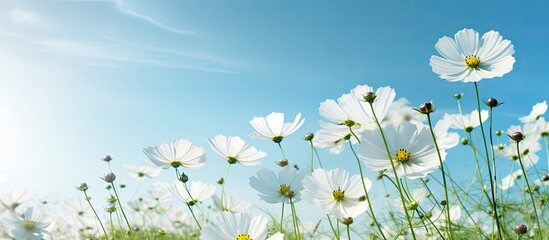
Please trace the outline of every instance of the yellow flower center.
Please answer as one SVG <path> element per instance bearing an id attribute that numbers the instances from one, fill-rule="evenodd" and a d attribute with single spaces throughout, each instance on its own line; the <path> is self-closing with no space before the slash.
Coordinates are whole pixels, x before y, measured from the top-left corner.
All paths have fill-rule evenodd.
<path id="1" fill-rule="evenodd" d="M 468 67 L 471 68 L 475 69 L 479 67 L 480 63 L 480 58 L 474 55 L 470 55 L 465 58 L 465 62 Z"/>
<path id="2" fill-rule="evenodd" d="M 236 238 L 236 240 L 254 240 L 247 234 L 238 234 Z"/>
<path id="3" fill-rule="evenodd" d="M 345 191 L 342 191 L 339 187 L 338 190 L 333 191 L 333 194 L 334 200 L 340 202 L 338 201 L 343 201 L 345 197 L 344 194 Z"/>
<path id="4" fill-rule="evenodd" d="M 396 152 L 395 159 L 398 163 L 402 163 L 406 162 L 410 159 L 411 153 L 405 149 L 401 149 Z"/>
<path id="5" fill-rule="evenodd" d="M 280 186 L 280 190 L 279 190 L 282 195 L 285 196 L 288 191 L 290 191 L 290 186 L 285 185 L 287 184 L 283 184 L 281 185 Z"/>
<path id="6" fill-rule="evenodd" d="M 27 230 L 32 230 L 34 229 L 36 224 L 35 221 L 31 220 L 27 220 L 24 225 Z"/>

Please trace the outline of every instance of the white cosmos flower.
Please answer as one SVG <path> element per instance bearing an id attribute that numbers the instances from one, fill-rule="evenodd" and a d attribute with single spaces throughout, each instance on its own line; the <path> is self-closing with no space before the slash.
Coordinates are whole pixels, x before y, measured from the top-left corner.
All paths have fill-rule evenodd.
<path id="1" fill-rule="evenodd" d="M 319 109 L 319 114 L 324 118 L 337 124 L 349 127 L 355 126 L 359 128 L 357 133 L 363 132 L 364 130 L 376 128 L 375 120 L 369 103 L 364 101 L 364 95 L 371 93 L 375 93 L 375 99 L 372 104 L 373 108 L 378 119 L 382 121 L 389 110 L 389 108 L 395 97 L 395 90 L 389 87 L 381 87 L 374 91 L 374 89 L 367 85 L 359 85 L 352 89 L 349 94 L 344 94 L 336 101 L 328 99 L 320 104 Z"/>
<path id="2" fill-rule="evenodd" d="M 439 120 L 436 124 L 433 130 L 436 136 L 437 143 L 441 149 L 449 149 L 455 147 L 459 142 L 459 135 L 456 133 L 452 132 L 448 132 L 449 128 L 451 124 L 449 121 Z"/>
<path id="3" fill-rule="evenodd" d="M 172 188 L 170 188 L 172 195 L 187 204 L 191 206 L 195 204 L 206 200 L 211 197 L 214 193 L 217 187 L 198 181 L 191 181 L 187 190 L 183 183 L 179 181 L 172 183 Z"/>
<path id="4" fill-rule="evenodd" d="M 529 115 L 522 117 L 519 120 L 524 123 L 531 123 L 536 122 L 539 118 L 543 116 L 547 110 L 548 106 L 546 102 L 547 101 L 543 101 L 538 103 L 533 106 L 531 111 Z"/>
<path id="5" fill-rule="evenodd" d="M 301 119 L 301 113 L 297 114 L 293 122 L 289 123 L 284 123 L 284 113 L 273 112 L 265 117 L 255 117 L 249 122 L 255 131 L 249 135 L 257 139 L 268 140 L 272 140 L 277 143 L 281 142 L 283 138 L 293 133 L 301 127 L 304 123 L 304 119 Z"/>
<path id="6" fill-rule="evenodd" d="M 94 218 L 95 216 L 88 202 L 86 201 L 82 198 L 75 198 L 68 200 L 64 205 L 65 212 L 65 216 L 69 216 L 79 218 Z"/>
<path id="7" fill-rule="evenodd" d="M 188 140 L 184 139 L 179 139 L 172 143 L 164 143 L 154 147 L 148 147 L 144 149 L 144 153 L 154 165 L 164 168 L 172 167 L 177 168 L 181 166 L 188 168 L 198 168 L 202 167 L 205 163 L 206 159 L 204 149 L 193 144 Z"/>
<path id="8" fill-rule="evenodd" d="M 217 135 L 213 138 L 209 138 L 208 140 L 213 150 L 219 155 L 227 160 L 230 164 L 239 163 L 246 166 L 252 166 L 260 164 L 262 159 L 268 155 L 265 152 L 259 151 L 254 147 L 246 145 L 245 141 L 238 137 L 227 137 L 223 135 Z"/>
<path id="9" fill-rule="evenodd" d="M 44 234 L 48 234 L 48 228 L 52 222 L 51 218 L 35 208 L 29 207 L 25 211 L 21 216 L 11 212 L 7 219 L 7 223 L 9 227 L 9 235 L 16 239 L 33 239 L 40 240 L 45 238 Z"/>
<path id="10" fill-rule="evenodd" d="M 525 170 L 538 163 L 539 159 L 537 152 L 541 150 L 542 146 L 538 141 L 538 138 L 533 138 L 535 137 L 530 138 L 526 137 L 526 138 L 518 143 L 519 144 L 520 156 L 524 166 Z M 519 155 L 517 151 L 517 143 L 511 140 L 504 148 L 499 151 L 499 155 L 500 154 L 509 159 L 514 160 L 518 165 L 519 163 L 518 159 Z"/>
<path id="11" fill-rule="evenodd" d="M 496 77 L 501 77 L 512 70 L 515 60 L 512 54 L 514 54 L 514 48 L 509 40 L 504 40 L 497 31 L 490 31 L 486 33 L 479 40 L 479 33 L 472 29 L 464 29 L 459 31 L 455 34 L 454 39 L 446 36 L 439 39 L 435 46 L 438 52 L 443 57 L 435 56 L 430 57 L 430 63 L 432 70 L 442 78 L 452 82 L 458 81 L 467 82 L 477 82 L 483 79 L 488 79 Z"/>
<path id="12" fill-rule="evenodd" d="M 404 122 L 409 122 L 415 124 L 422 124 L 425 120 L 425 115 L 420 113 L 414 109 L 410 106 L 410 102 L 405 98 L 400 98 L 391 104 L 386 116 L 383 122 L 385 125 L 390 124 L 397 125 Z"/>
<path id="13" fill-rule="evenodd" d="M 320 121 L 320 125 L 321 129 L 314 134 L 313 143 L 315 147 L 320 148 L 327 149 L 330 153 L 335 154 L 339 154 L 343 151 L 344 147 L 347 143 L 347 140 L 350 140 L 352 144 L 356 144 L 358 142 L 357 138 L 353 136 L 348 127 L 344 125 L 339 125 L 327 123 L 323 121 Z M 351 127 L 356 136 L 360 139 L 359 126 L 353 126 Z"/>
<path id="14" fill-rule="evenodd" d="M 536 122 L 537 123 L 527 123 L 523 126 L 516 125 L 512 125 L 507 129 L 506 134 L 509 136 L 516 132 L 520 132 L 523 134 L 524 138 L 532 138 L 535 140 L 533 141 L 538 141 L 540 136 L 541 136 L 538 132 L 538 128 L 540 124 Z"/>
<path id="15" fill-rule="evenodd" d="M 125 163 L 124 167 L 129 173 L 130 176 L 134 178 L 138 181 L 142 181 L 146 178 L 151 178 L 159 176 L 162 170 L 154 167 L 146 166 L 142 166 L 126 164 Z"/>
<path id="16" fill-rule="evenodd" d="M 415 209 L 414 204 L 417 208 L 418 203 L 419 204 L 424 200 L 430 195 L 429 191 L 425 188 L 423 187 L 419 187 L 415 189 L 414 190 L 411 195 L 409 200 L 407 200 L 406 204 L 407 210 L 413 210 Z M 402 203 L 402 199 L 398 196 L 395 200 L 394 206 L 397 208 L 402 209 L 403 205 Z"/>
<path id="17" fill-rule="evenodd" d="M 200 239 L 203 240 L 249 240 L 253 239 L 254 240 L 283 240 L 283 234 L 279 233 L 267 238 L 268 230 L 267 225 L 269 222 L 268 218 L 261 216 L 250 217 L 247 213 L 239 213 L 221 212 L 217 217 L 215 226 L 214 224 L 209 225 L 202 229 Z"/>
<path id="18" fill-rule="evenodd" d="M 304 189 L 301 193 L 304 200 L 314 203 L 323 209 L 329 214 L 339 219 L 350 217 L 354 218 L 364 212 L 368 209 L 368 205 L 364 198 L 365 194 L 362 184 L 360 176 L 356 174 L 349 178 L 349 174 L 346 170 L 337 168 L 332 170 L 315 169 L 312 174 L 304 177 L 303 182 Z M 368 192 L 372 184 L 368 178 L 364 178 L 365 187 Z"/>
<path id="19" fill-rule="evenodd" d="M 500 188 L 502 190 L 507 190 L 513 186 L 514 186 L 516 180 L 520 178 L 523 174 L 522 170 L 518 170 L 502 178 Z"/>
<path id="20" fill-rule="evenodd" d="M 19 206 L 23 204 L 29 200 L 33 196 L 36 191 L 30 189 L 18 187 L 12 189 L 10 193 L 7 193 L 0 195 L 0 213 L 7 209 L 12 210 L 14 210 Z"/>
<path id="21" fill-rule="evenodd" d="M 472 131 L 475 127 L 479 126 L 480 124 L 479 118 L 477 110 L 474 110 L 469 114 L 464 115 L 460 114 L 449 114 L 445 113 L 442 120 L 450 122 L 450 128 L 462 130 L 464 130 L 468 132 Z M 488 111 L 486 110 L 481 110 L 480 114 L 482 119 L 482 123 L 488 119 Z"/>
<path id="22" fill-rule="evenodd" d="M 262 200 L 268 203 L 290 203 L 290 199 L 287 195 L 288 191 L 293 191 L 293 196 L 291 199 L 294 203 L 299 201 L 301 197 L 300 193 L 303 189 L 302 180 L 306 173 L 305 171 L 299 171 L 294 167 L 289 165 L 281 168 L 277 175 L 272 171 L 265 168 L 260 169 L 257 173 L 257 177 L 253 175 L 250 179 L 250 186 L 259 192 L 259 195 Z"/>
<path id="23" fill-rule="evenodd" d="M 221 209 L 221 198 L 215 195 L 213 197 L 214 206 L 216 210 L 221 211 L 226 211 L 234 213 L 244 212 L 250 208 L 252 204 L 248 201 L 238 200 L 227 194 L 224 194 L 223 199 L 224 203 L 223 205 L 223 209 Z"/>
<path id="24" fill-rule="evenodd" d="M 391 125 L 383 126 L 383 130 L 395 169 L 399 177 L 406 177 L 412 179 L 421 178 L 434 171 L 438 168 L 440 164 L 437 153 L 429 128 L 425 126 L 420 126 L 409 123 L 403 123 L 397 126 Z M 373 171 L 380 171 L 385 170 L 386 175 L 394 177 L 391 162 L 385 147 L 383 138 L 379 130 L 373 130 L 365 133 L 362 141 L 358 148 L 358 155 L 367 168 Z M 443 162 L 446 155 L 445 149 L 440 148 L 440 152 Z"/>

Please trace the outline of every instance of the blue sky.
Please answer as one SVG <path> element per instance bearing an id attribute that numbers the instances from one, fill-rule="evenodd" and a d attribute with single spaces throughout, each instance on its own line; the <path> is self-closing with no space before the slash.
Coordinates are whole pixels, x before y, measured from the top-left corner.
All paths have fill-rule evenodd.
<path id="1" fill-rule="evenodd" d="M 0 152 L 0 171 L 11 175 L 11 185 L 39 188 L 43 193 L 60 193 L 65 196 L 78 196 L 73 187 L 83 181 L 96 187 L 103 186 L 99 178 L 108 168 L 99 159 L 106 154 L 114 155 L 113 165 L 125 183 L 134 184 L 122 171 L 122 164 L 145 164 L 142 148 L 183 138 L 207 149 L 208 163 L 205 169 L 188 172 L 189 176 L 211 182 L 224 173 L 225 163 L 209 149 L 207 138 L 220 134 L 243 137 L 248 143 L 271 154 L 259 168 L 231 168 L 235 185 L 228 184 L 228 192 L 237 192 L 236 185 L 247 185 L 248 178 L 263 166 L 271 168 L 280 157 L 275 144 L 252 139 L 246 135 L 253 130 L 248 122 L 255 116 L 265 116 L 273 111 L 287 113 L 291 118 L 301 111 L 306 121 L 301 129 L 283 142 L 289 157 L 305 167 L 309 154 L 303 134 L 318 130 L 318 105 L 328 98 L 337 98 L 360 83 L 376 87 L 389 85 L 396 89 L 397 97 L 405 97 L 414 105 L 433 100 L 438 109 L 437 119 L 445 112 L 457 112 L 453 94 L 463 92 L 465 113 L 475 108 L 473 85 L 442 81 L 430 70 L 429 57 L 436 53 L 434 46 L 439 37 L 452 35 L 464 28 L 473 28 L 481 33 L 494 29 L 514 44 L 516 61 L 513 71 L 502 78 L 480 81 L 481 98 L 494 97 L 507 103 L 498 108 L 497 128 L 506 129 L 509 124 L 518 124 L 518 117 L 529 113 L 532 105 L 547 98 L 549 17 L 549 3 L 542 1 L 521 2 L 517 1 L 417 1 L 411 2 L 389 1 L 222 1 L 34 0 L 4 0 L 0 5 Z M 354 169 L 343 157 L 328 154 L 322 150 L 323 161 L 334 167 L 342 164 Z M 465 164 L 450 162 L 461 157 L 457 155 L 448 157 L 448 163 L 461 170 Z M 171 180 L 174 172 L 164 171 L 161 180 Z"/>

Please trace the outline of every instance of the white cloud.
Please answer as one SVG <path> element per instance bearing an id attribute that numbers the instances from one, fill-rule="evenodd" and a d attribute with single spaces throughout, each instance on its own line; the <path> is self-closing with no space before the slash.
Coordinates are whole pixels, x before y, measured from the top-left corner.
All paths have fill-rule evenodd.
<path id="1" fill-rule="evenodd" d="M 167 31 L 173 33 L 181 35 L 188 35 L 186 36 L 198 35 L 195 32 L 176 28 L 169 26 L 161 22 L 150 16 L 140 13 L 137 12 L 131 9 L 120 0 L 115 0 L 116 8 L 121 12 L 127 15 L 132 16 L 145 21 L 157 27 Z"/>
<path id="2" fill-rule="evenodd" d="M 8 15 L 10 19 L 14 22 L 18 24 L 23 24 L 38 27 L 45 28 L 49 28 L 52 26 L 51 25 L 46 19 L 36 12 L 24 9 L 19 8 L 15 8 L 10 11 Z"/>

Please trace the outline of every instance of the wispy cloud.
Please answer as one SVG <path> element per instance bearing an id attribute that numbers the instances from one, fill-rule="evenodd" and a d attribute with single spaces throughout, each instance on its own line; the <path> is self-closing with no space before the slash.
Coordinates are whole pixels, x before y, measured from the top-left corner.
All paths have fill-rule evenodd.
<path id="1" fill-rule="evenodd" d="M 227 69 L 208 66 L 188 64 L 183 64 L 176 60 L 158 58 L 144 57 L 144 52 L 134 48 L 126 49 L 128 45 L 88 41 L 81 41 L 58 39 L 51 39 L 34 43 L 44 47 L 44 51 L 53 53 L 59 55 L 63 55 L 79 57 L 93 61 L 84 64 L 92 66 L 114 68 L 124 68 L 119 64 L 137 64 L 155 67 L 178 69 L 185 69 L 208 72 L 221 73 L 236 73 L 235 71 Z"/>
<path id="2" fill-rule="evenodd" d="M 49 22 L 48 20 L 43 17 L 38 13 L 33 11 L 20 8 L 15 8 L 10 11 L 8 15 L 11 21 L 12 21 L 17 24 L 23 24 L 37 27 L 46 28 L 51 28 L 52 26 Z"/>
<path id="3" fill-rule="evenodd" d="M 114 0 L 116 8 L 121 12 L 128 15 L 145 21 L 157 27 L 172 33 L 189 36 L 197 35 L 198 34 L 192 31 L 184 30 L 169 26 L 154 18 L 150 16 L 140 13 L 137 12 L 133 10 L 123 3 L 122 0 Z"/>

